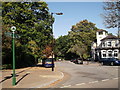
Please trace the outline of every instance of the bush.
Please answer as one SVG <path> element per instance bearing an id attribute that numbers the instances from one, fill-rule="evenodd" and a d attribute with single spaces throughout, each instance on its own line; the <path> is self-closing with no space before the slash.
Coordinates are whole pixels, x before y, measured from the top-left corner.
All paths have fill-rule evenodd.
<path id="1" fill-rule="evenodd" d="M 2 64 L 2 69 L 12 69 L 12 65 L 10 64 L 4 64 L 3 66 Z"/>

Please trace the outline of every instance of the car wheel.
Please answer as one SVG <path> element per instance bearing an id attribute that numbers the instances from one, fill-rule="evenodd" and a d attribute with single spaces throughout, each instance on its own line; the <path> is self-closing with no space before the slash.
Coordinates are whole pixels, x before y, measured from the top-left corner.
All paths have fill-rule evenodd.
<path id="1" fill-rule="evenodd" d="M 114 64 L 114 62 L 111 62 L 110 65 L 113 66 Z"/>

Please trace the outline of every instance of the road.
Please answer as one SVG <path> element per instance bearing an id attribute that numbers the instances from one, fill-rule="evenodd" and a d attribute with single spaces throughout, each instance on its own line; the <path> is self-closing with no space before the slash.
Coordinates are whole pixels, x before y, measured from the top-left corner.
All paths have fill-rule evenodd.
<path id="1" fill-rule="evenodd" d="M 58 70 L 64 73 L 64 77 L 63 80 L 60 81 L 56 84 L 51 85 L 48 87 L 53 88 L 118 88 L 118 66 L 102 66 L 97 63 L 91 63 L 87 65 L 84 61 L 84 64 L 83 65 L 77 64 L 75 64 L 69 61 L 65 61 L 61 62 L 56 62 L 55 64 L 57 69 L 55 70 Z"/>

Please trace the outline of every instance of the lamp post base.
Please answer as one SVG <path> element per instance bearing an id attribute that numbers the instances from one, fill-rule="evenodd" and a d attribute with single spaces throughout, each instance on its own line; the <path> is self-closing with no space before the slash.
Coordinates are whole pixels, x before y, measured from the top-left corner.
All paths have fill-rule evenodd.
<path id="1" fill-rule="evenodd" d="M 54 71 L 54 67 L 52 67 L 52 71 Z"/>
<path id="2" fill-rule="evenodd" d="M 14 76 L 12 79 L 12 85 L 15 86 L 16 84 L 16 78 Z"/>

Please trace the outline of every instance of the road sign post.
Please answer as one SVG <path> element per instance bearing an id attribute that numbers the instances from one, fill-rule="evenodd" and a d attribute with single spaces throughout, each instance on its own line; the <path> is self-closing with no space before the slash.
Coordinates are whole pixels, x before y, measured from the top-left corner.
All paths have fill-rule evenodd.
<path id="1" fill-rule="evenodd" d="M 13 26 L 11 27 L 12 33 L 12 46 L 13 58 L 13 71 L 12 84 L 13 86 L 16 85 L 16 81 L 15 68 L 15 42 L 14 37 L 15 39 L 15 33 L 14 35 L 16 28 L 17 27 Z"/>

